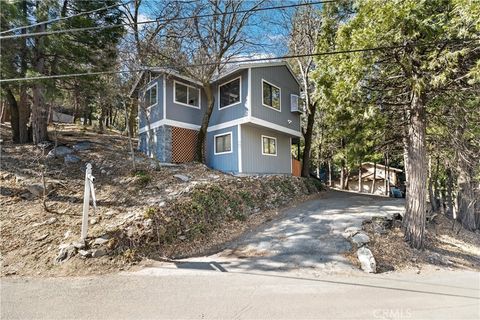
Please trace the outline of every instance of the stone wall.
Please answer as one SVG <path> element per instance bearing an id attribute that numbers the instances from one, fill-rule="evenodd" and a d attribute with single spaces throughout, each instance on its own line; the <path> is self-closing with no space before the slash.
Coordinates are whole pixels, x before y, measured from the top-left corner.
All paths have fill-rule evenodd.
<path id="1" fill-rule="evenodd" d="M 139 137 L 139 150 L 144 153 L 150 156 L 155 156 L 160 162 L 172 162 L 172 131 L 170 126 L 161 126 L 150 131 L 153 135 L 153 139 L 152 143 L 155 151 L 153 155 L 151 153 L 149 150 L 149 142 L 148 144 L 149 135 L 147 132 L 141 133 Z"/>

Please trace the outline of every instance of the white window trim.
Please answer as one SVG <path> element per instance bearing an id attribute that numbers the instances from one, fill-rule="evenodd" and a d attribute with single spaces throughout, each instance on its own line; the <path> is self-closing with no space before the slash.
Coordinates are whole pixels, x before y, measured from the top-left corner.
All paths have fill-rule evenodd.
<path id="1" fill-rule="evenodd" d="M 275 137 L 263 135 L 261 135 L 261 141 L 262 155 L 269 156 L 277 156 L 278 152 L 278 149 L 277 138 Z M 264 142 L 263 138 L 267 138 L 272 139 L 275 141 L 275 154 L 264 153 Z"/>
<path id="2" fill-rule="evenodd" d="M 290 111 L 293 112 L 301 112 L 300 103 L 300 96 L 296 94 L 290 94 L 290 104 L 291 104 L 292 97 L 296 97 L 297 99 L 297 110 L 295 111 L 291 110 L 292 106 L 290 105 Z"/>
<path id="3" fill-rule="evenodd" d="M 237 126 L 237 144 L 238 152 L 237 150 L 238 156 L 238 169 L 239 173 L 242 173 L 242 144 L 241 137 L 242 133 L 241 130 L 241 126 L 239 123 Z"/>
<path id="4" fill-rule="evenodd" d="M 241 75 L 237 77 L 226 82 L 224 82 L 218 86 L 218 110 L 223 110 L 229 107 L 242 103 L 242 77 Z M 220 88 L 225 85 L 234 81 L 238 79 L 240 79 L 239 84 L 239 96 L 240 100 L 239 101 L 228 105 L 223 107 L 220 107 L 221 100 L 220 97 Z"/>
<path id="5" fill-rule="evenodd" d="M 178 81 L 174 80 L 173 87 L 173 97 L 174 103 L 196 109 L 201 109 L 201 90 L 198 88 L 194 86 Z M 198 99 L 198 106 L 191 105 L 187 103 L 180 102 L 176 100 L 176 85 L 177 83 L 183 85 L 187 87 L 187 101 L 189 100 L 188 97 L 189 99 L 188 87 L 192 88 L 197 90 L 199 94 Z"/>
<path id="6" fill-rule="evenodd" d="M 214 135 L 213 144 L 214 142 L 214 155 L 216 155 L 229 154 L 233 152 L 233 136 L 232 131 L 228 131 L 230 132 L 221 133 L 221 134 Z M 230 135 L 230 144 L 231 146 L 230 151 L 222 152 L 217 152 L 216 147 L 216 138 L 220 136 L 227 136 L 225 135 Z"/>
<path id="7" fill-rule="evenodd" d="M 263 106 L 274 110 L 278 112 L 281 112 L 282 106 L 281 100 L 282 100 L 281 88 L 277 86 L 262 78 L 262 94 L 261 98 L 262 100 L 262 104 Z M 264 104 L 264 91 L 263 82 L 264 82 L 278 89 L 279 89 L 280 101 L 280 109 L 277 109 L 272 106 L 271 106 Z"/>
<path id="8" fill-rule="evenodd" d="M 144 100 L 146 95 L 146 94 L 151 88 L 156 87 L 155 89 L 156 93 L 156 102 L 153 104 L 152 104 L 145 108 L 149 111 L 148 109 L 149 109 L 158 104 L 158 83 L 156 82 L 146 88 L 144 92 Z"/>

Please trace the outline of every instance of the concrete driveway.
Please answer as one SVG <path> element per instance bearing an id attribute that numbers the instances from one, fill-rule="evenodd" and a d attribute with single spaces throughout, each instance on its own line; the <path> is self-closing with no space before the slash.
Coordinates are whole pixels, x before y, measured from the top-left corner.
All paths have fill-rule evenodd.
<path id="1" fill-rule="evenodd" d="M 326 273 L 353 272 L 357 271 L 348 262 L 343 254 L 351 248 L 350 243 L 342 237 L 341 233 L 349 226 L 360 226 L 363 220 L 376 216 L 385 216 L 404 211 L 404 199 L 398 199 L 331 190 L 323 194 L 321 198 L 306 202 L 282 212 L 279 218 L 250 232 L 239 240 L 230 244 L 226 250 L 214 255 L 203 257 L 185 259 L 173 265 L 164 263 L 159 265 L 165 268 L 200 269 L 215 269 L 223 271 L 292 272 L 297 274 L 314 273 Z"/>

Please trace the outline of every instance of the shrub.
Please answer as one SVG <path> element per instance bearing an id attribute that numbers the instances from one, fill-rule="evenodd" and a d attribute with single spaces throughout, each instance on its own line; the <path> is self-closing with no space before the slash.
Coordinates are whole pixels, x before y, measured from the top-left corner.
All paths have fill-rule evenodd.
<path id="1" fill-rule="evenodd" d="M 136 183 L 140 186 L 146 186 L 152 179 L 148 172 L 147 172 L 143 170 L 137 170 L 134 174 L 134 175 L 136 179 Z"/>

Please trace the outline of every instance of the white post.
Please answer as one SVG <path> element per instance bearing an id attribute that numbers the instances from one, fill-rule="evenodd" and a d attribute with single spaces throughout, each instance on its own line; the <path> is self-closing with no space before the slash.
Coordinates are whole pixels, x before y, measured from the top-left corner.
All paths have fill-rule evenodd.
<path id="1" fill-rule="evenodd" d="M 88 226 L 88 214 L 90 198 L 90 184 L 91 180 L 90 179 L 92 171 L 92 165 L 88 162 L 86 166 L 85 179 L 84 192 L 83 213 L 82 221 L 81 236 L 81 240 L 85 240 L 87 236 Z"/>

